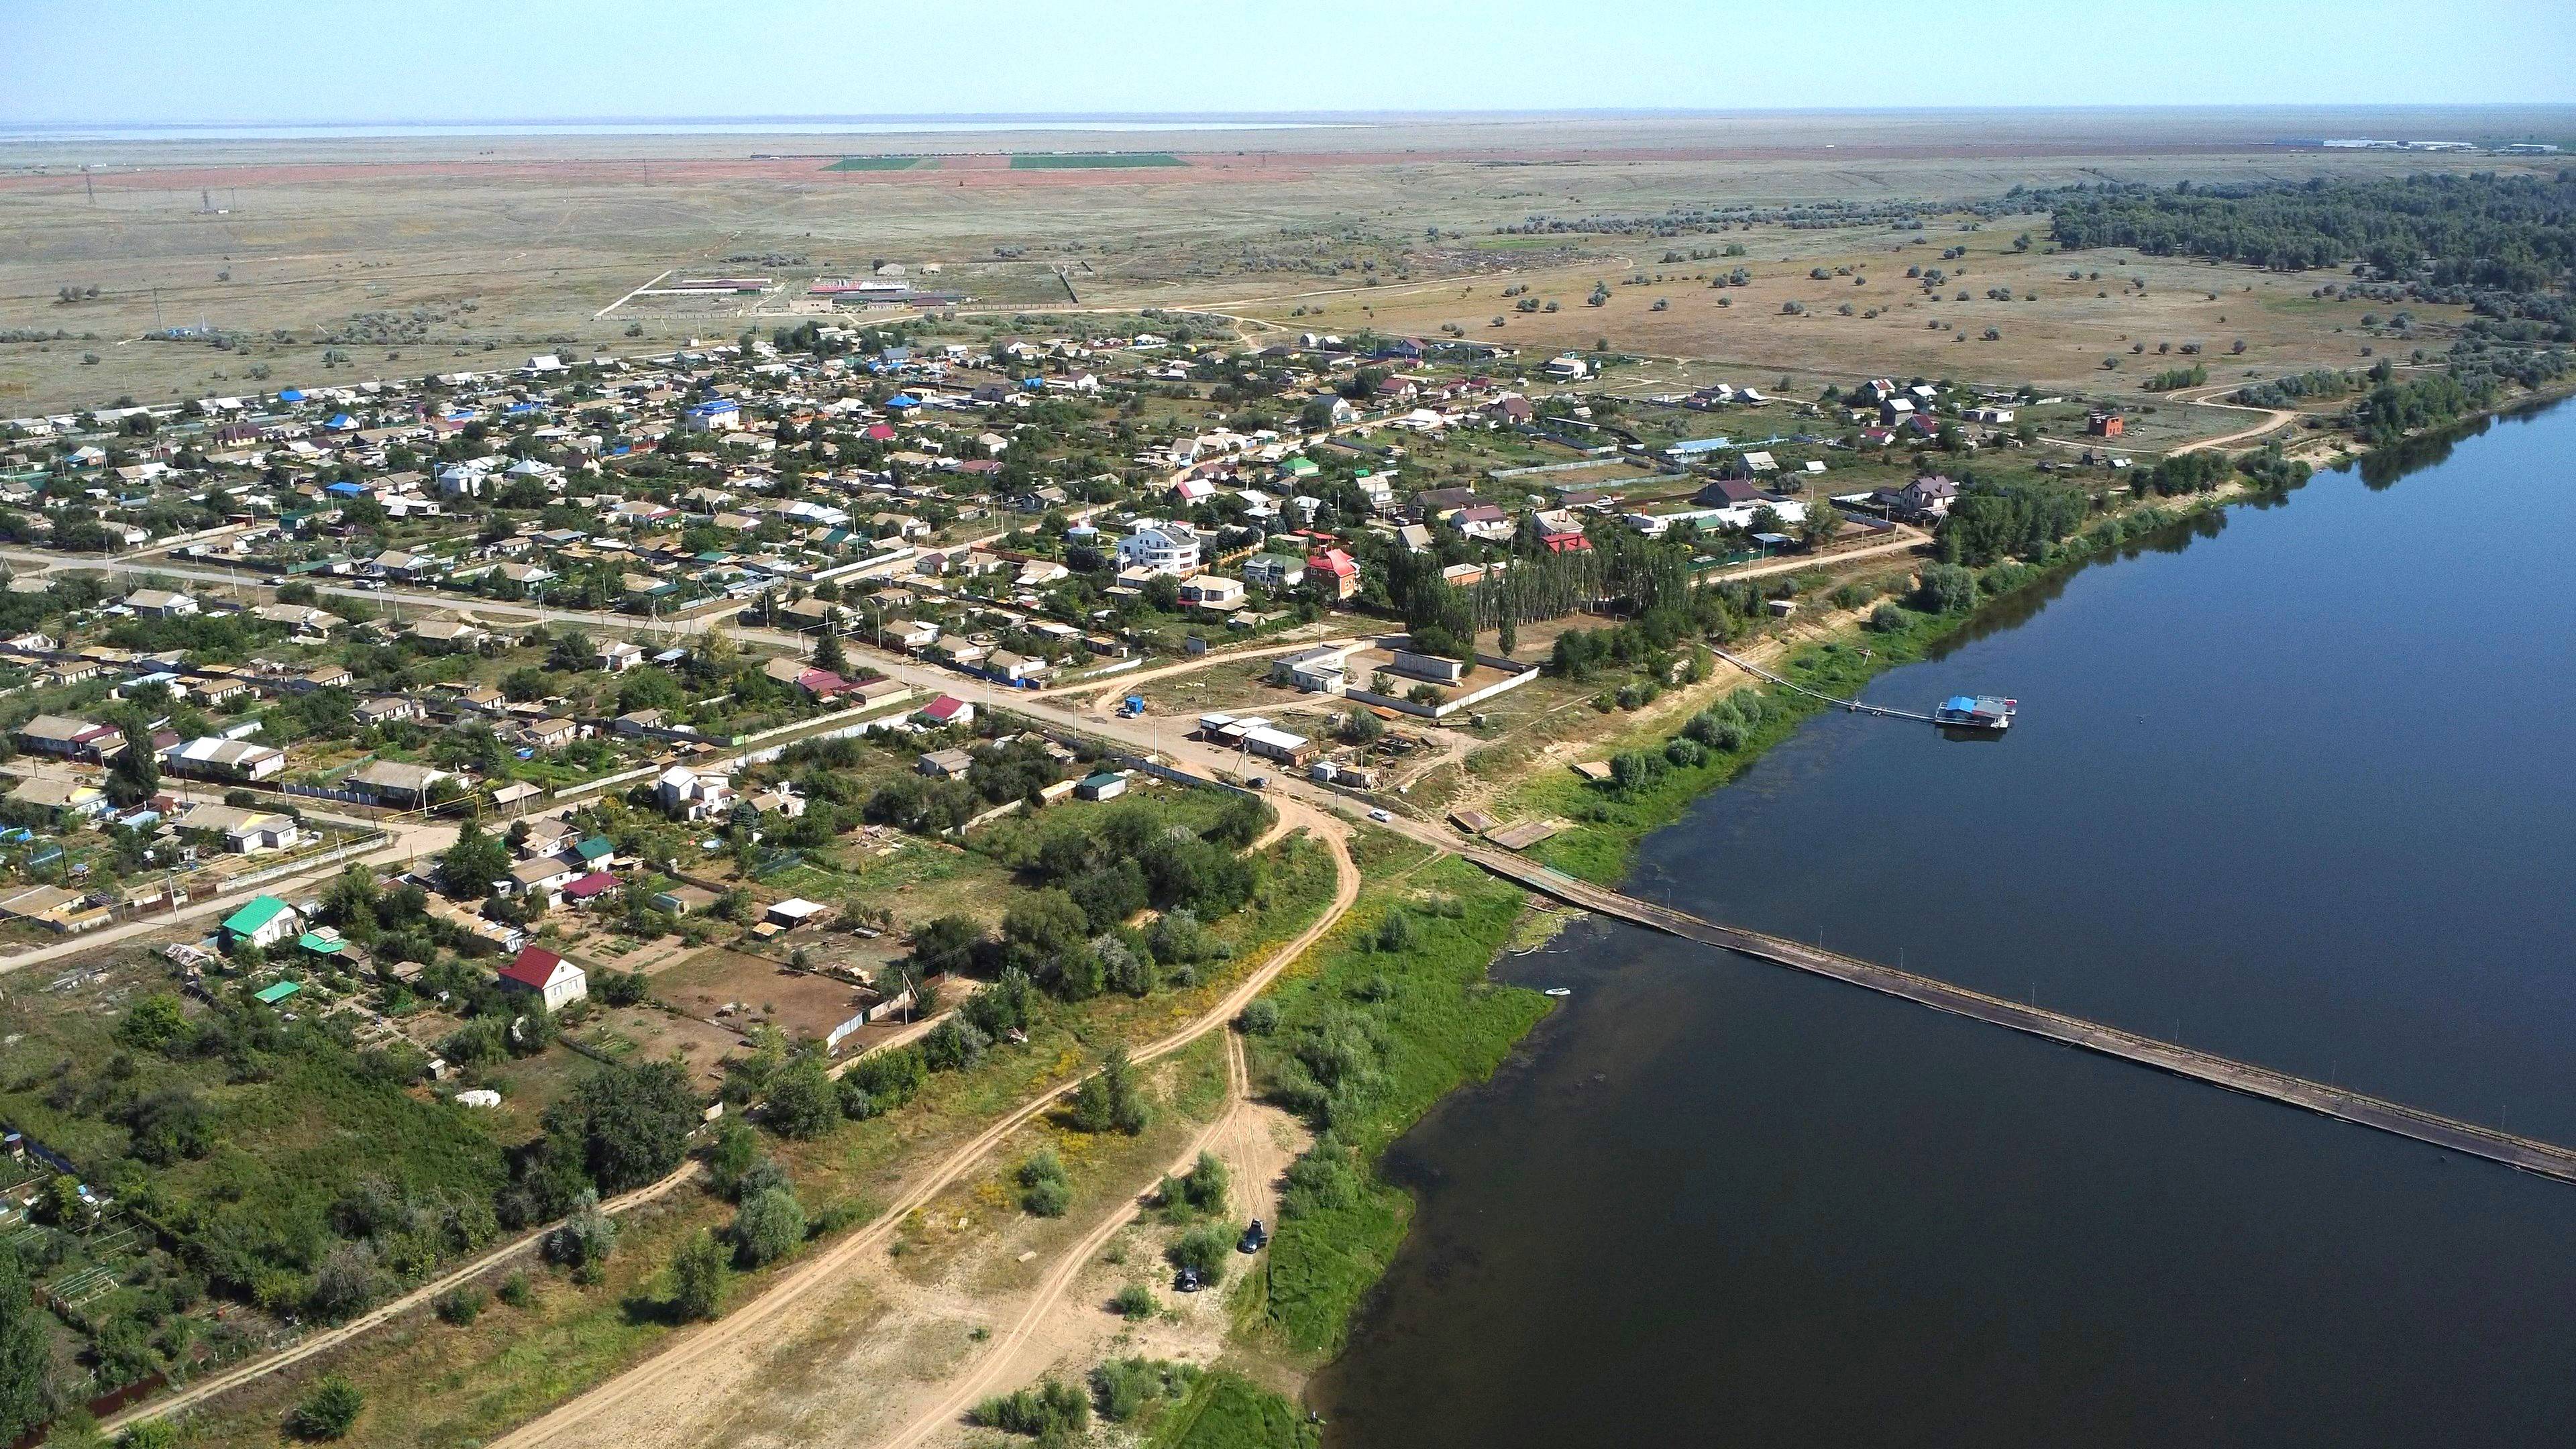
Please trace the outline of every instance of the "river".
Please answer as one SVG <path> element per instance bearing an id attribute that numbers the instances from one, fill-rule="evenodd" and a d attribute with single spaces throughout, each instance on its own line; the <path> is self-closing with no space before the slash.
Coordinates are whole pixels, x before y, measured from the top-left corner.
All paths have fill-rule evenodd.
<path id="1" fill-rule="evenodd" d="M 1420 1194 L 1414 1235 L 1313 1390 L 1335 1449 L 1681 1444 L 1796 1446 L 2528 1445 L 2576 1440 L 2576 1189 L 1607 922 L 1590 921 L 1496 974 L 1575 993 L 1491 1082 L 1445 1100 L 1391 1151 L 1388 1171 Z M 2576 405 L 2319 477 L 2286 499 L 2077 572 L 1978 621 L 1939 656 L 1874 680 L 1869 700 L 1919 710 L 1951 692 L 2014 694 L 2023 710 L 2008 738 L 1979 744 L 1849 713 L 1822 716 L 1643 847 L 1628 889 L 1700 912 L 2480 1121 L 2576 1143 L 2576 588 Z"/>

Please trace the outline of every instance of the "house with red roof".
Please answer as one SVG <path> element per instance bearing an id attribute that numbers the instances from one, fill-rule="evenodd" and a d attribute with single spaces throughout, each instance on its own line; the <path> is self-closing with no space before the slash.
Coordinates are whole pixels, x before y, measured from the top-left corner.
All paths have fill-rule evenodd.
<path id="1" fill-rule="evenodd" d="M 942 693 L 916 712 L 916 717 L 934 727 L 968 724 L 974 719 L 974 707 L 971 702 Z"/>
<path id="2" fill-rule="evenodd" d="M 564 887 L 562 893 L 567 902 L 580 904 L 608 894 L 618 888 L 619 882 L 614 875 L 604 871 L 592 871 L 579 877 Z"/>
<path id="3" fill-rule="evenodd" d="M 1306 576 L 1329 598 L 1335 601 L 1347 601 L 1359 592 L 1359 569 L 1355 559 L 1339 548 L 1327 548 L 1311 554 L 1306 561 Z"/>
<path id="4" fill-rule="evenodd" d="M 830 700 L 859 689 L 858 683 L 829 670 L 808 667 L 797 675 L 795 682 L 798 687 L 817 700 Z"/>
<path id="5" fill-rule="evenodd" d="M 586 973 L 556 953 L 541 947 L 530 945 L 522 948 L 513 961 L 498 974 L 504 990 L 523 991 L 538 996 L 549 1013 L 587 997 Z"/>

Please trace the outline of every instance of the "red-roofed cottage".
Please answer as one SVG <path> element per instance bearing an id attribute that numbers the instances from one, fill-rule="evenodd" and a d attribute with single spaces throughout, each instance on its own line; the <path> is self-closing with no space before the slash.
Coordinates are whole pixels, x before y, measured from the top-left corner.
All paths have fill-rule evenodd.
<path id="1" fill-rule="evenodd" d="M 1334 601 L 1346 601 L 1358 594 L 1360 585 L 1358 564 L 1350 555 L 1336 547 L 1312 553 L 1307 560 L 1307 577 Z"/>
<path id="2" fill-rule="evenodd" d="M 523 948 L 508 966 L 498 973 L 504 989 L 530 992 L 540 997 L 546 1010 L 551 1012 L 587 997 L 586 974 L 554 952 L 532 945 Z"/>

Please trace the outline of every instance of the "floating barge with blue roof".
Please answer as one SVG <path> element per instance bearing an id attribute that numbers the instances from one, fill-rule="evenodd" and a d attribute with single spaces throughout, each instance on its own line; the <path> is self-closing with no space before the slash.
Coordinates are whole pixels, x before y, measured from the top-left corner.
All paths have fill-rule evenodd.
<path id="1" fill-rule="evenodd" d="M 1946 699 L 1934 712 L 1933 721 L 1941 727 L 2001 732 L 2009 727 L 2017 708 L 2017 700 L 1986 696 L 1972 697 L 1961 695 Z"/>

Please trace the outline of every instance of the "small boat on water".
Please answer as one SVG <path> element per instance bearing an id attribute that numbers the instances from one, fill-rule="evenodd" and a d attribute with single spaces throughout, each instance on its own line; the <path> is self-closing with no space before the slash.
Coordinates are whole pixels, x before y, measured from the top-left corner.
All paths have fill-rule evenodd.
<path id="1" fill-rule="evenodd" d="M 1559 987 L 1545 989 L 1543 994 L 1550 997 L 1559 998 L 1571 997 L 1571 988 Z"/>
<path id="2" fill-rule="evenodd" d="M 1935 724 L 1943 727 L 2000 732 L 2008 728 L 2017 709 L 2017 700 L 1985 696 L 1952 696 L 1933 711 Z"/>

